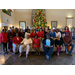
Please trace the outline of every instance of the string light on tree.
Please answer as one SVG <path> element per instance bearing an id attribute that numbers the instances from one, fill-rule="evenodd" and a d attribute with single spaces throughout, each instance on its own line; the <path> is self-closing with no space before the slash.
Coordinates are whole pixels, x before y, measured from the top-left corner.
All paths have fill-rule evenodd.
<path id="1" fill-rule="evenodd" d="M 44 9 L 37 9 L 36 13 L 35 13 L 34 26 L 36 28 L 48 27 L 47 26 L 46 24 L 47 24 L 44 11 L 42 10 Z"/>

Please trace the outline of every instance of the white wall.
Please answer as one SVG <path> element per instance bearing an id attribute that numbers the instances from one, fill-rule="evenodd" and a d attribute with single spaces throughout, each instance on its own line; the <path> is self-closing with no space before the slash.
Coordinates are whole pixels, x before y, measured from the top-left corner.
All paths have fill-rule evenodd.
<path id="1" fill-rule="evenodd" d="M 51 21 L 57 21 L 58 23 L 57 27 L 60 28 L 64 28 L 66 25 L 66 17 L 73 17 L 73 27 L 75 24 L 75 9 L 46 9 L 46 17 L 48 25 L 47 23 L 47 25 L 51 27 Z"/>
<path id="2" fill-rule="evenodd" d="M 2 23 L 8 24 L 9 26 L 14 25 L 14 21 L 15 23 L 14 18 L 14 9 L 13 12 L 11 12 L 11 16 L 8 15 L 3 12 L 2 11 L 1 9 L 1 19 Z M 8 20 L 8 21 L 7 22 L 7 20 Z"/>
<path id="3" fill-rule="evenodd" d="M 75 9 L 46 9 L 46 19 L 48 24 L 47 25 L 51 27 L 51 21 L 57 21 L 58 22 L 57 27 L 60 28 L 64 28 L 66 25 L 66 18 L 69 17 L 73 17 L 73 27 L 75 24 Z M 19 27 L 19 21 L 26 21 L 26 26 L 31 26 L 31 9 L 15 9 L 15 27 Z"/>
<path id="4" fill-rule="evenodd" d="M 8 14 L 3 13 L 1 9 L 0 10 L 0 22 L 5 23 L 11 26 L 11 25 L 15 25 L 14 26 L 19 28 L 19 21 L 26 21 L 26 26 L 31 26 L 31 13 L 32 9 L 14 9 L 12 13 L 11 12 L 11 16 L 6 15 Z M 51 27 L 51 21 L 57 21 L 58 22 L 57 27 L 60 28 L 64 28 L 66 25 L 66 17 L 73 17 L 73 26 L 75 26 L 75 9 L 46 9 L 46 19 L 48 24 L 47 25 Z M 7 18 L 9 21 L 10 22 L 7 22 Z M 0 30 L 1 30 L 1 29 L 0 28 Z"/>
<path id="5" fill-rule="evenodd" d="M 15 14 L 15 27 L 18 27 L 19 29 L 19 21 L 26 21 L 26 26 L 31 26 L 31 9 L 16 9 L 14 10 Z"/>

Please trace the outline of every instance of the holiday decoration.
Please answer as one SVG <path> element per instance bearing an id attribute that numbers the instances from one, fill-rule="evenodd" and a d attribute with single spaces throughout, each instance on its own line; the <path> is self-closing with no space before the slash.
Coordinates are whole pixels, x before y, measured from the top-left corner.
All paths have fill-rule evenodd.
<path id="1" fill-rule="evenodd" d="M 45 24 L 47 24 L 44 11 L 42 10 L 44 9 L 37 9 L 36 13 L 35 14 L 34 25 L 33 24 L 34 28 L 38 28 L 47 27 L 47 25 Z"/>
<path id="2" fill-rule="evenodd" d="M 10 9 L 2 9 L 3 12 L 11 16 L 11 14 L 12 10 Z"/>

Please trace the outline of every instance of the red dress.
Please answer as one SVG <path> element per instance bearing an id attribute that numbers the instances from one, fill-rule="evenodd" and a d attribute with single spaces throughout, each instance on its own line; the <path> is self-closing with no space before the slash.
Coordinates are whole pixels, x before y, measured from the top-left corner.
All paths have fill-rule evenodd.
<path id="1" fill-rule="evenodd" d="M 33 47 L 35 47 L 39 48 L 40 46 L 40 39 L 35 39 L 34 37 L 33 44 L 37 44 L 38 45 L 33 45 Z"/>
<path id="2" fill-rule="evenodd" d="M 39 32 L 41 31 L 38 32 L 38 37 L 42 37 L 43 39 L 44 35 L 44 31 Z"/>
<path id="3" fill-rule="evenodd" d="M 33 31 L 30 35 L 30 38 L 34 38 L 35 35 L 37 35 L 37 33 L 33 33 Z"/>

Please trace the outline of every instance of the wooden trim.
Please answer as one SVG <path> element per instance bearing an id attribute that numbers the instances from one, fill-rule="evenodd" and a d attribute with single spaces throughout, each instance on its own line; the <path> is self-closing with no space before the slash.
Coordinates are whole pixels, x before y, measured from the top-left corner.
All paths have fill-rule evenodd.
<path id="1" fill-rule="evenodd" d="M 68 17 L 65 19 L 73 19 L 73 17 Z"/>

